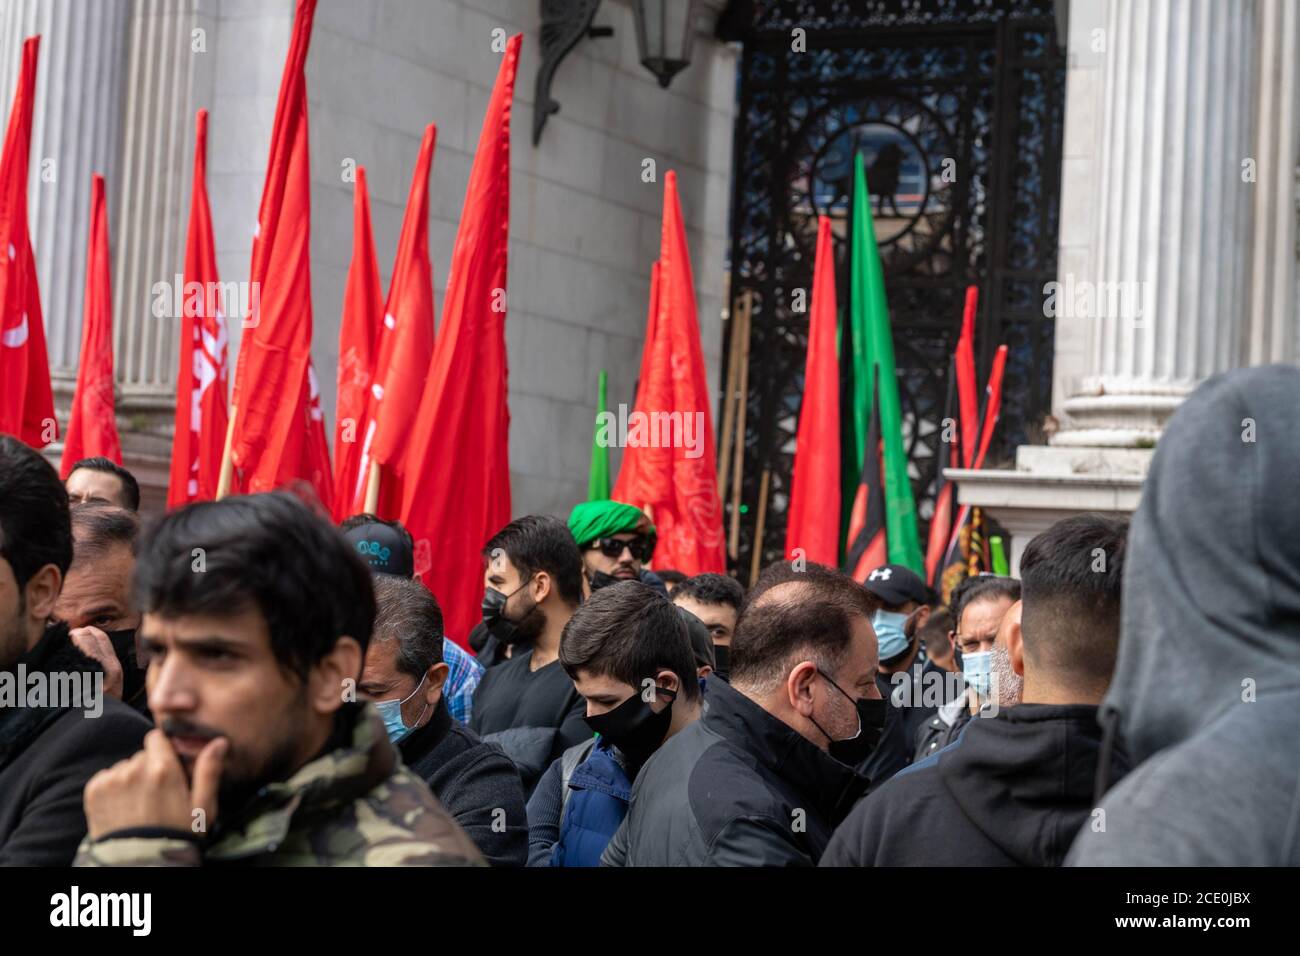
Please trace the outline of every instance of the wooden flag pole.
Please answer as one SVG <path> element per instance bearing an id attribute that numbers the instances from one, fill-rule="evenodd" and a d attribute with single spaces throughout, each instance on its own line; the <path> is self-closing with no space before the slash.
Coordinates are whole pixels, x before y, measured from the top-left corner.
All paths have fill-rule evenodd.
<path id="1" fill-rule="evenodd" d="M 729 554 L 733 560 L 737 557 L 739 546 L 739 528 L 747 407 L 749 353 L 750 349 L 752 306 L 753 290 L 747 290 L 738 310 L 739 325 L 737 331 L 741 338 L 741 353 L 739 374 L 738 403 L 731 472 L 732 488 L 732 503 Z"/>
<path id="2" fill-rule="evenodd" d="M 771 470 L 769 466 L 763 470 L 760 486 L 760 493 L 755 532 L 752 544 L 750 587 L 755 586 L 760 570 L 766 517 L 767 505 L 771 474 Z"/>
<path id="3" fill-rule="evenodd" d="M 371 461 L 364 502 L 364 512 L 375 515 L 377 509 L 381 482 L 381 465 L 377 462 Z"/>
<path id="4" fill-rule="evenodd" d="M 735 409 L 734 405 L 739 359 L 738 351 L 740 342 L 737 332 L 736 324 L 733 320 L 736 313 L 727 297 L 725 308 L 725 319 L 728 329 L 728 353 L 726 379 L 724 388 L 723 417 L 721 435 L 721 444 L 718 463 L 719 477 L 719 497 L 724 499 L 727 492 Z M 730 272 L 724 280 L 730 296 Z"/>
<path id="5" fill-rule="evenodd" d="M 233 474 L 233 440 L 236 417 L 236 408 L 232 405 L 230 410 L 227 433 L 225 439 L 216 495 L 216 500 L 220 500 L 228 495 Z"/>

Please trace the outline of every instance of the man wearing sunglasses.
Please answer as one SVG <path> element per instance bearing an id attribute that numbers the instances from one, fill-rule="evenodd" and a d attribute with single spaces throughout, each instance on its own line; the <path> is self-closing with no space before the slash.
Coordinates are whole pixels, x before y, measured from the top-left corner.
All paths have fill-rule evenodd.
<path id="1" fill-rule="evenodd" d="M 583 556 L 584 572 L 590 592 L 623 581 L 640 581 L 666 595 L 666 588 L 658 577 L 644 568 L 654 553 L 656 539 L 654 526 L 644 512 L 634 506 L 610 500 L 583 502 L 574 508 L 569 517 L 568 526 Z"/>

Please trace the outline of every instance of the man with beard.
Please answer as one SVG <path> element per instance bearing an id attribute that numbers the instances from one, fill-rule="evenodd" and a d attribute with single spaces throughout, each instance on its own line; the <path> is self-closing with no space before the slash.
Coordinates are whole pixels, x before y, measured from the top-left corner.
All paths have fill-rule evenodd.
<path id="1" fill-rule="evenodd" d="M 657 748 L 700 717 L 702 691 L 696 675 L 699 655 L 687 638 L 691 622 L 654 590 L 637 582 L 621 582 L 598 591 L 578 609 L 563 632 L 559 659 L 585 701 L 587 725 L 599 736 L 572 747 L 551 764 L 528 804 L 530 864 L 534 866 L 594 867 L 626 815 L 634 779 Z"/>
<path id="2" fill-rule="evenodd" d="M 581 553 L 588 590 L 593 591 L 620 581 L 638 580 L 667 596 L 667 589 L 658 576 L 643 567 L 653 556 L 656 542 L 655 528 L 646 514 L 634 506 L 610 500 L 586 501 L 574 507 L 568 520 L 568 527 Z"/>
<path id="3" fill-rule="evenodd" d="M 581 601 L 582 559 L 565 524 L 553 516 L 535 515 L 515 519 L 489 540 L 482 553 L 485 560 L 483 621 L 491 636 L 512 652 L 508 660 L 486 670 L 476 690 L 470 727 L 484 740 L 497 743 L 517 765 L 528 795 L 551 762 L 568 748 L 592 735 L 583 720 L 584 702 L 558 660 L 561 634 Z"/>
<path id="4" fill-rule="evenodd" d="M 1122 756 L 1105 757 L 1097 711 L 1114 669 L 1119 639 L 1120 600 L 1127 531 L 1124 521 L 1096 514 L 1082 514 L 1059 522 L 1030 541 L 1019 563 L 1023 593 L 1020 624 L 1014 615 L 996 632 L 987 698 L 1015 705 L 991 708 L 968 722 L 955 743 L 903 770 L 859 804 L 837 830 L 820 864 L 824 866 L 1059 866 L 1093 808 L 1093 785 L 1100 763 L 1107 762 L 1113 780 L 1128 768 Z M 1022 691 L 999 687 L 1003 665 L 1015 674 Z"/>
<path id="5" fill-rule="evenodd" d="M 169 513 L 145 535 L 136 568 L 135 595 L 143 614 L 141 641 L 150 656 L 147 683 L 149 706 L 160 726 L 147 734 L 143 751 L 92 777 L 83 794 L 89 835 L 77 852 L 80 865 L 418 865 L 482 864 L 481 854 L 420 779 L 404 767 L 373 705 L 357 701 L 357 684 L 376 611 L 369 571 L 331 526 L 282 491 L 199 503 Z"/>
<path id="6" fill-rule="evenodd" d="M 67 494 L 54 469 L 34 450 L 9 435 L 0 435 L 0 865 L 67 866 L 86 832 L 81 793 L 87 781 L 100 770 L 138 751 L 149 726 L 146 720 L 116 699 L 105 698 L 102 667 L 73 646 L 65 623 L 50 623 L 73 552 Z M 38 698 L 36 678 L 46 689 Z"/>
<path id="7" fill-rule="evenodd" d="M 131 577 L 135 566 L 139 519 L 135 512 L 92 501 L 72 505 L 73 561 L 66 576 L 54 616 L 68 624 L 73 644 L 104 667 L 106 692 L 141 712 L 147 711 L 144 684 L 146 662 L 141 662 L 136 640 L 140 616 L 131 597 Z"/>

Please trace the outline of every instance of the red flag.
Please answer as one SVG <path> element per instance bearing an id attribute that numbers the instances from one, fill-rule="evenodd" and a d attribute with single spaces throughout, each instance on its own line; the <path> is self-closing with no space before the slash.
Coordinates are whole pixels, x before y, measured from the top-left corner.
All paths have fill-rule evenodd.
<path id="1" fill-rule="evenodd" d="M 325 421 L 320 393 L 319 381 L 310 357 L 308 362 L 307 399 L 303 406 L 305 420 L 304 425 L 306 437 L 303 447 L 303 458 L 299 472 L 311 485 L 325 513 L 331 513 L 333 498 L 332 475 Z"/>
<path id="2" fill-rule="evenodd" d="M 251 308 L 237 363 L 233 398 L 234 418 L 233 462 L 237 473 L 231 488 L 251 492 L 268 491 L 303 476 L 308 456 L 303 446 L 308 437 L 304 407 L 310 400 L 307 377 L 312 331 L 309 237 L 310 233 L 310 190 L 305 66 L 316 0 L 298 0 L 290 45 L 281 82 L 250 270 Z"/>
<path id="3" fill-rule="evenodd" d="M 482 572 L 479 556 L 483 544 L 510 519 L 511 504 L 508 450 L 507 360 L 505 342 L 510 163 L 509 121 L 522 35 L 509 39 L 485 116 L 453 251 L 439 337 L 409 437 L 408 453 L 403 460 L 404 485 L 401 518 L 416 540 L 416 571 L 442 604 L 447 634 L 464 647 L 471 627 L 481 618 Z"/>
<path id="4" fill-rule="evenodd" d="M 982 420 L 981 433 L 978 451 L 975 456 L 972 467 L 978 469 L 982 467 L 988 449 L 1000 414 L 1001 392 L 1007 357 L 1007 345 L 1000 345 L 995 355 L 986 390 L 986 404 Z M 972 506 L 964 504 L 959 512 L 945 554 L 942 566 L 947 567 L 954 559 L 954 550 L 959 544 L 962 532 L 971 514 Z"/>
<path id="5" fill-rule="evenodd" d="M 977 406 L 977 384 L 974 353 L 974 332 L 978 295 L 978 289 L 975 285 L 967 286 L 962 327 L 955 355 L 956 378 L 960 409 L 961 446 L 962 462 L 967 469 L 971 467 L 975 450 L 979 425 Z"/>
<path id="6" fill-rule="evenodd" d="M 623 468 L 611 498 L 651 509 L 659 540 L 654 562 L 692 575 L 704 572 L 725 573 L 724 539 L 716 470 L 716 457 L 690 261 L 674 170 L 666 173 L 655 316 L 647 338 L 638 403 L 629 421 Z"/>
<path id="7" fill-rule="evenodd" d="M 402 503 L 403 470 L 401 461 L 410 422 L 420 400 L 434 348 L 434 301 L 431 263 L 428 249 L 429 177 L 436 139 L 436 125 L 427 125 L 414 171 L 379 338 L 373 385 L 370 390 L 367 409 L 368 426 L 363 448 L 359 495 L 355 496 L 356 510 L 361 510 L 371 460 L 386 467 L 376 512 L 383 518 L 396 518 Z"/>
<path id="8" fill-rule="evenodd" d="M 0 433 L 14 434 L 33 447 L 43 447 L 58 437 L 37 277 L 27 218 L 27 186 L 39 37 L 31 37 L 24 42 L 22 63 L 0 162 Z"/>
<path id="9" fill-rule="evenodd" d="M 839 370 L 836 342 L 838 320 L 830 218 L 820 216 L 811 303 L 803 399 L 800 412 L 790 502 L 788 509 L 786 548 L 787 558 L 800 548 L 806 560 L 834 566 L 839 558 L 838 538 L 840 515 L 840 459 Z"/>
<path id="10" fill-rule="evenodd" d="M 359 482 L 364 488 L 364 476 L 361 469 L 362 441 L 369 428 L 366 410 L 374 366 L 374 346 L 379 333 L 382 314 L 382 292 L 373 235 L 365 168 L 357 166 L 354 196 L 354 222 L 352 258 L 345 290 L 343 312 L 340 326 L 334 452 L 335 458 L 333 520 L 337 523 L 352 514 Z"/>
<path id="11" fill-rule="evenodd" d="M 888 563 L 885 497 L 881 453 L 881 433 L 878 368 L 873 373 L 872 409 L 860 478 L 850 517 L 848 536 L 849 547 L 846 556 L 846 568 L 855 581 L 864 583 L 871 571 Z"/>
<path id="12" fill-rule="evenodd" d="M 228 425 L 228 333 L 221 297 L 206 180 L 207 110 L 199 109 L 196 118 L 196 143 L 191 205 L 186 250 L 174 432 L 167 506 L 173 508 L 190 502 L 215 499 L 223 447 Z"/>
<path id="13" fill-rule="evenodd" d="M 106 206 L 103 175 L 96 173 L 93 178 L 83 325 L 77 379 L 62 457 L 61 477 L 66 479 L 76 461 L 88 457 L 105 457 L 121 465 L 121 450 L 115 415 L 109 248 Z"/>

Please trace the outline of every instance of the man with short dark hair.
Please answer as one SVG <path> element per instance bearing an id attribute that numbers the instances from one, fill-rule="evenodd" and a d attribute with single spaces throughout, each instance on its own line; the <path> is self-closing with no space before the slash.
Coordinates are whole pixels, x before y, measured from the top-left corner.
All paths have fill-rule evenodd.
<path id="1" fill-rule="evenodd" d="M 75 504 L 70 511 L 74 545 L 73 561 L 66 575 L 54 617 L 69 624 L 71 641 L 105 669 L 106 691 L 140 712 L 146 712 L 145 667 L 138 652 L 136 638 L 140 615 L 132 599 L 131 586 L 140 523 L 136 512 L 94 501 Z"/>
<path id="2" fill-rule="evenodd" d="M 714 645 L 715 671 L 722 680 L 728 680 L 730 669 L 729 662 L 730 646 L 744 597 L 744 590 L 737 580 L 727 575 L 712 573 L 701 573 L 683 581 L 674 588 L 671 594 L 672 601 L 700 619 L 709 630 Z"/>
<path id="3" fill-rule="evenodd" d="M 403 766 L 374 707 L 355 698 L 376 612 L 369 571 L 331 526 L 290 495 L 279 491 L 193 504 L 166 514 L 143 538 L 136 569 L 135 593 L 143 614 L 142 641 L 150 655 L 147 698 L 159 727 L 147 734 L 143 751 L 90 779 L 84 794 L 88 833 L 77 862 L 89 865 L 237 863 L 244 865 L 458 865 L 483 862 L 479 851 L 418 778 Z"/>
<path id="4" fill-rule="evenodd" d="M 679 570 L 673 569 L 656 568 L 654 572 L 657 577 L 662 581 L 669 596 L 672 596 L 677 586 L 689 577 Z"/>
<path id="5" fill-rule="evenodd" d="M 948 673 L 958 673 L 960 669 L 956 661 L 954 638 L 955 627 L 952 613 L 947 607 L 939 606 L 932 611 L 925 625 L 918 629 L 918 635 L 924 649 L 927 660 L 941 670 Z"/>
<path id="6" fill-rule="evenodd" d="M 550 515 L 532 515 L 515 519 L 490 539 L 482 551 L 485 562 L 483 615 L 486 626 L 497 640 L 513 649 L 509 660 L 487 670 L 476 690 L 471 728 L 486 740 L 498 743 L 519 769 L 528 795 L 541 775 L 558 755 L 591 735 L 583 719 L 583 701 L 558 659 L 562 632 L 582 599 L 582 558 L 564 522 Z"/>
<path id="7" fill-rule="evenodd" d="M 497 746 L 482 742 L 476 734 L 453 719 L 446 708 L 443 690 L 448 668 L 442 659 L 443 617 L 436 599 L 420 581 L 379 573 L 374 578 L 377 615 L 358 691 L 376 704 L 392 742 L 397 745 L 405 765 L 426 782 L 440 803 L 457 821 L 492 865 L 524 866 L 528 853 L 528 829 L 522 784 L 516 767 Z"/>
<path id="8" fill-rule="evenodd" d="M 410 579 L 416 577 L 414 541 L 408 530 L 398 521 L 388 521 L 367 512 L 346 518 L 338 527 L 344 538 L 375 573 Z M 467 726 L 472 716 L 473 697 L 485 667 L 443 633 L 441 656 L 447 667 L 446 679 L 442 689 L 442 696 L 452 717 Z"/>
<path id="9" fill-rule="evenodd" d="M 964 866 L 1058 866 L 1093 807 L 1093 782 L 1103 757 L 1097 709 L 1113 671 L 1119 636 L 1120 595 L 1127 527 L 1123 521 L 1096 514 L 1084 514 L 1061 520 L 1029 542 L 1020 562 L 1024 598 L 1003 617 L 995 643 L 1004 647 L 1010 671 L 1023 680 L 1023 692 L 1002 697 L 996 664 L 987 694 L 990 700 L 1015 706 L 998 706 L 970 720 L 954 744 L 902 771 L 860 803 L 838 829 L 821 863 L 825 866 L 959 865 Z M 1118 759 L 1111 772 L 1121 774 L 1127 765 Z M 1102 571 L 1096 565 L 1096 554 L 1106 555 Z"/>
<path id="10" fill-rule="evenodd" d="M 140 490 L 137 480 L 127 469 L 107 458 L 98 456 L 78 460 L 73 464 L 65 483 L 70 503 L 93 501 L 106 503 L 135 512 L 139 512 L 140 500 Z"/>
<path id="11" fill-rule="evenodd" d="M 67 493 L 56 472 L 39 453 L 9 435 L 0 435 L 0 865 L 67 866 L 86 831 L 81 795 L 86 782 L 100 770 L 139 750 L 149 722 L 105 693 L 102 667 L 70 642 L 66 622 L 51 623 L 73 552 Z M 50 690 L 36 698 L 28 695 L 36 677 Z"/>
<path id="12" fill-rule="evenodd" d="M 560 659 L 586 703 L 586 723 L 598 736 L 571 748 L 552 763 L 529 801 L 530 864 L 572 867 L 595 866 L 626 814 L 633 781 L 653 752 L 700 716 L 702 695 L 685 616 L 656 591 L 638 582 L 628 581 L 598 590 L 571 618 L 562 637 Z"/>
<path id="13" fill-rule="evenodd" d="M 835 827 L 865 790 L 868 781 L 853 770 L 874 744 L 885 714 L 876 684 L 877 652 L 870 621 L 875 602 L 858 584 L 835 570 L 811 564 L 798 574 L 759 584 L 742 614 L 733 640 L 731 684 L 710 678 L 703 717 L 662 745 L 636 778 L 629 814 L 602 856 L 602 865 L 660 866 L 679 865 L 815 865 Z"/>

